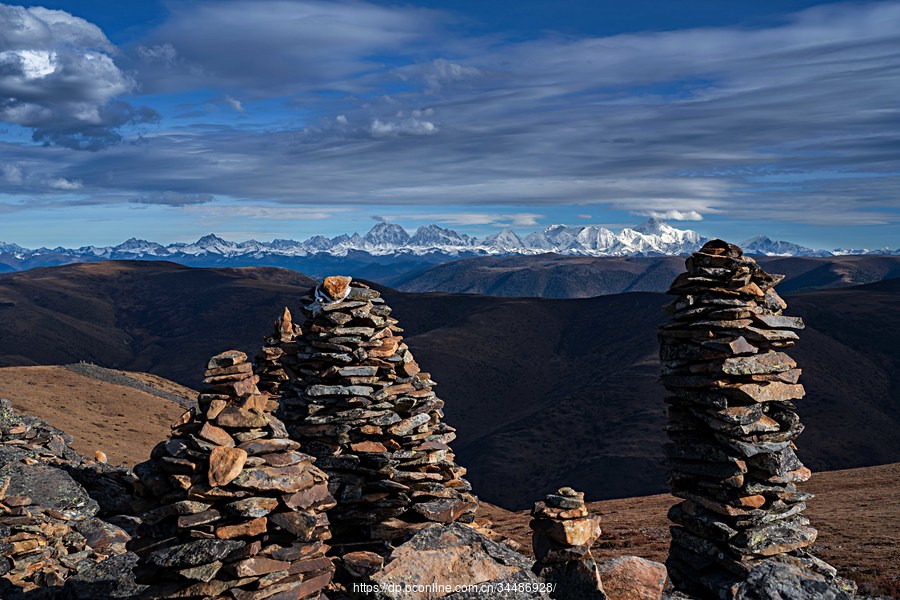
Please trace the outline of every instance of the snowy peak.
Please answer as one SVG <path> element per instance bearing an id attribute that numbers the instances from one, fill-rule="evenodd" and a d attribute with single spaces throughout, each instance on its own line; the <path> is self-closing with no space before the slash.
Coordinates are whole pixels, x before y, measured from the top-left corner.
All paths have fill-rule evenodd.
<path id="1" fill-rule="evenodd" d="M 502 231 L 486 238 L 483 243 L 485 247 L 504 253 L 515 253 L 526 248 L 521 239 L 516 233 L 508 229 L 503 229 Z"/>
<path id="2" fill-rule="evenodd" d="M 165 247 L 160 244 L 141 239 L 131 238 L 111 249 L 114 255 L 125 256 L 165 256 L 170 253 Z"/>
<path id="3" fill-rule="evenodd" d="M 753 255 L 772 256 L 829 256 L 833 254 L 827 251 L 815 250 L 793 243 L 785 241 L 774 241 L 765 235 L 760 235 L 744 241 L 741 246 L 745 253 Z"/>
<path id="4" fill-rule="evenodd" d="M 427 226 L 420 226 L 412 237 L 409 242 L 410 246 L 426 248 L 457 247 L 466 246 L 469 242 L 470 238 L 468 236 L 459 234 L 455 231 L 448 229 L 442 228 L 434 224 Z"/>
<path id="5" fill-rule="evenodd" d="M 363 238 L 368 243 L 375 247 L 392 246 L 404 246 L 408 244 L 410 240 L 409 234 L 399 225 L 381 221 L 374 226 Z"/>

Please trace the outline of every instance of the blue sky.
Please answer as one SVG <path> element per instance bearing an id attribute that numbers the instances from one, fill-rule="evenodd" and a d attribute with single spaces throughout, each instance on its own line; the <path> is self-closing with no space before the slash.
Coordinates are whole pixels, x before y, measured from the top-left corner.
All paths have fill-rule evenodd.
<path id="1" fill-rule="evenodd" d="M 667 0 L 520 2 L 449 1 L 395 2 L 280 0 L 155 1 L 83 0 L 0 4 L 0 132 L 0 240 L 28 246 L 114 244 L 133 236 L 167 242 L 192 240 L 211 231 L 231 239 L 296 238 L 367 230 L 380 217 L 411 228 L 432 222 L 480 236 L 508 227 L 523 233 L 555 223 L 627 226 L 656 215 L 701 233 L 737 241 L 762 233 L 819 248 L 900 246 L 900 2 L 860 2 Z"/>

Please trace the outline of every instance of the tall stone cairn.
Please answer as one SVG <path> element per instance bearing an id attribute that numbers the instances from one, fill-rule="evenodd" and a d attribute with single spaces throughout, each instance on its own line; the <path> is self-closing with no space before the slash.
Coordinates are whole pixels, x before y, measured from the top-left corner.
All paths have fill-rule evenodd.
<path id="1" fill-rule="evenodd" d="M 338 503 L 329 513 L 336 551 L 342 556 L 353 552 L 354 563 L 367 558 L 359 552 L 388 556 L 394 543 L 430 523 L 472 522 L 478 503 L 448 444 L 455 438 L 454 429 L 441 421 L 443 402 L 436 396 L 430 375 L 421 371 L 403 339 L 396 320 L 378 292 L 349 277 L 332 276 L 309 292 L 301 307 L 306 319 L 300 334 L 280 343 L 279 369 L 272 369 L 272 362 L 262 366 L 263 377 L 284 379 L 279 386 L 282 415 L 292 439 L 301 443 L 301 450 L 317 457 L 317 465 L 329 474 L 331 491 Z"/>
<path id="2" fill-rule="evenodd" d="M 298 451 L 299 444 L 289 439 L 284 424 L 272 415 L 277 403 L 257 389 L 258 379 L 243 352 L 229 351 L 210 358 L 203 381 L 208 387 L 198 397 L 199 411 L 189 411 L 173 428 L 172 436 L 153 449 L 150 460 L 134 468 L 153 503 L 141 516 L 141 580 L 151 585 L 152 597 L 216 597 L 252 600 L 272 597 L 297 599 L 320 598 L 320 593 L 331 581 L 334 569 L 332 561 L 325 556 L 330 535 L 326 510 L 335 504 L 328 490 L 327 475 L 313 464 L 313 458 Z"/>
<path id="3" fill-rule="evenodd" d="M 591 546 L 601 534 L 600 516 L 590 514 L 584 502 L 584 494 L 569 487 L 562 487 L 554 494 L 550 494 L 542 501 L 536 502 L 531 512 L 532 518 L 530 523 L 535 561 L 532 571 L 553 587 L 549 595 L 555 600 L 606 600 L 607 596 L 604 591 L 597 565 L 590 551 Z"/>
<path id="4" fill-rule="evenodd" d="M 672 494 L 684 500 L 670 509 L 672 540 L 667 565 L 672 582 L 678 590 L 704 597 L 733 598 L 738 586 L 762 562 L 774 560 L 834 577 L 834 570 L 805 551 L 816 539 L 817 532 L 802 513 L 811 494 L 799 491 L 795 484 L 808 480 L 811 472 L 798 460 L 793 442 L 804 429 L 792 403 L 805 395 L 796 362 L 782 350 L 795 344 L 803 320 L 781 314 L 786 305 L 773 288 L 784 277 L 766 273 L 752 258 L 744 257 L 739 247 L 714 239 L 686 260 L 687 272 L 677 277 L 668 293 L 678 297 L 666 307 L 673 317 L 659 329 L 662 381 L 670 393 L 666 450 Z"/>

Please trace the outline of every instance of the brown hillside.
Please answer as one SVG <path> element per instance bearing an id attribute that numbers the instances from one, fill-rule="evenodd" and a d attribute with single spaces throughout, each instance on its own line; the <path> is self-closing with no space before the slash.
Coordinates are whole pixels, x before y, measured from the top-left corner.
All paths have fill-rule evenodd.
<path id="1" fill-rule="evenodd" d="M 92 458 L 96 449 L 106 452 L 110 464 L 132 465 L 149 458 L 150 449 L 170 432 L 170 425 L 185 411 L 183 407 L 169 400 L 128 386 L 110 383 L 57 366 L 0 368 L 0 396 L 11 400 L 15 409 L 21 412 L 35 415 L 72 436 L 75 450 Z M 161 390 L 193 396 L 190 390 L 156 377 L 148 377 L 145 381 L 153 381 Z"/>

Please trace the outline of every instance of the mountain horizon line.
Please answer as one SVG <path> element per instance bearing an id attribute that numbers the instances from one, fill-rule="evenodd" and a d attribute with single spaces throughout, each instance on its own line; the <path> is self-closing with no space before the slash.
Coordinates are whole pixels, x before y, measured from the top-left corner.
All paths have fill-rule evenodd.
<path id="1" fill-rule="evenodd" d="M 522 237 L 507 227 L 482 239 L 434 224 L 420 225 L 412 235 L 401 225 L 380 219 L 364 236 L 357 232 L 329 237 L 318 234 L 301 241 L 279 238 L 264 243 L 253 239 L 236 242 L 226 240 L 214 233 L 204 235 L 194 242 L 177 242 L 164 244 L 133 237 L 116 246 L 46 247 L 31 249 L 12 243 L 0 242 L 0 258 L 5 254 L 19 259 L 46 254 L 58 254 L 97 259 L 142 258 L 212 255 L 227 257 L 261 255 L 275 255 L 299 257 L 320 254 L 343 256 L 352 252 L 363 252 L 380 256 L 411 254 L 462 255 L 529 255 L 549 253 L 579 256 L 661 256 L 686 255 L 698 249 L 709 239 L 690 229 L 677 229 L 659 217 L 651 217 L 635 227 L 625 227 L 617 234 L 607 227 L 595 225 L 573 226 L 555 224 Z M 744 241 L 739 245 L 749 254 L 768 256 L 829 256 L 853 254 L 877 254 L 900 255 L 900 249 L 814 249 L 783 240 L 773 240 L 763 234 Z"/>

